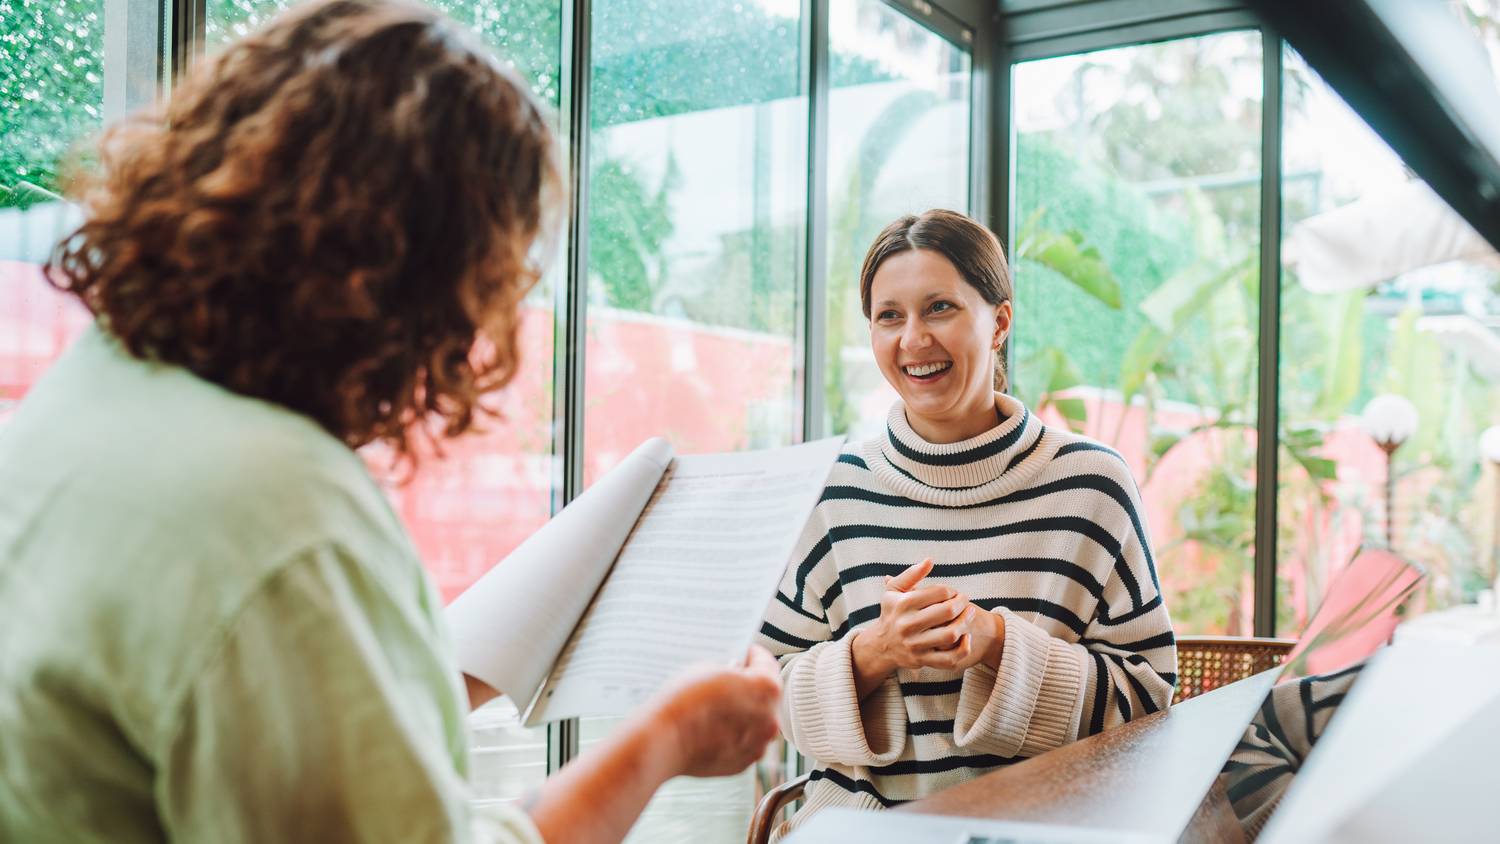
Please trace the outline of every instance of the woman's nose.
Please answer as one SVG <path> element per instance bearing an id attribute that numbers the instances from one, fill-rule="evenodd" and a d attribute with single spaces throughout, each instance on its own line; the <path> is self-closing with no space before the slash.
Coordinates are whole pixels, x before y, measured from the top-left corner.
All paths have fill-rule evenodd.
<path id="1" fill-rule="evenodd" d="M 931 339 L 930 335 L 920 321 L 912 320 L 906 325 L 901 336 L 901 347 L 905 350 L 911 351 L 924 348 L 930 344 Z"/>

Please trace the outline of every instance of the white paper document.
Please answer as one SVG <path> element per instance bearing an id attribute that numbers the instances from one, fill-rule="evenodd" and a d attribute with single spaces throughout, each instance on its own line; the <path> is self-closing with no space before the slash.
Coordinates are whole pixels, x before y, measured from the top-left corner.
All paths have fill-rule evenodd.
<path id="1" fill-rule="evenodd" d="M 530 724 L 579 716 L 625 714 L 653 693 L 670 677 L 696 661 L 723 663 L 743 658 L 843 443 L 840 437 L 778 450 L 672 457 L 664 440 L 650 441 L 545 526 L 449 608 L 462 669 L 512 696 Z"/>

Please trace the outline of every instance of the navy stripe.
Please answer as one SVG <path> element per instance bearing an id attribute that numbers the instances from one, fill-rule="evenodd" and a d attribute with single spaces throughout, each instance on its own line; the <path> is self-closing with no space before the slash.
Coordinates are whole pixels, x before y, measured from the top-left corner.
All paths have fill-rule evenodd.
<path id="1" fill-rule="evenodd" d="M 1127 680 L 1141 705 L 1146 710 L 1146 714 L 1151 714 L 1160 710 L 1146 689 L 1126 666 L 1125 658 L 1116 654 L 1108 654 L 1109 658 L 1115 661 Z M 1145 658 L 1140 658 L 1143 663 Z"/>
<path id="2" fill-rule="evenodd" d="M 1237 803 L 1254 794 L 1268 784 L 1281 777 L 1292 773 L 1290 766 L 1276 765 L 1260 770 L 1253 774 L 1240 778 L 1232 778 L 1227 788 L 1227 795 L 1232 803 Z"/>
<path id="3" fill-rule="evenodd" d="M 1126 624 L 1155 610 L 1162 604 L 1163 600 L 1159 593 L 1154 598 L 1122 616 L 1115 618 L 1108 615 L 1107 604 L 1100 604 L 1098 619 L 1101 624 L 1107 626 L 1118 626 Z"/>
<path id="4" fill-rule="evenodd" d="M 797 613 L 815 622 L 826 624 L 826 618 L 820 617 L 805 610 L 784 595 L 778 590 L 775 596 L 777 600 L 785 606 Z"/>
<path id="5" fill-rule="evenodd" d="M 786 645 L 804 650 L 809 649 L 819 643 L 814 641 L 805 639 L 784 631 L 768 622 L 763 622 L 760 632 L 763 636 Z"/>
<path id="6" fill-rule="evenodd" d="M 1029 412 L 1023 410 L 1021 420 L 1013 430 L 990 442 L 964 451 L 945 454 L 931 454 L 915 450 L 900 440 L 891 428 L 887 426 L 888 440 L 899 454 L 912 462 L 933 466 L 959 466 L 979 461 L 1000 454 L 1015 444 L 1026 430 Z"/>
<path id="7" fill-rule="evenodd" d="M 1086 622 L 1063 606 L 1043 599 L 1023 598 L 978 598 L 970 601 L 988 612 L 1000 606 L 1017 613 L 1026 612 L 1050 618 L 1066 626 L 1080 637 L 1087 629 Z M 837 640 L 854 627 L 880 617 L 881 609 L 879 603 L 859 608 L 849 613 L 844 622 L 834 629 L 832 639 Z"/>
<path id="8" fill-rule="evenodd" d="M 903 682 L 899 684 L 903 696 L 936 696 L 960 693 L 962 686 L 962 678 L 949 681 L 915 682 Z"/>
<path id="9" fill-rule="evenodd" d="M 1126 651 L 1137 652 L 1175 645 L 1175 635 L 1169 631 L 1146 639 L 1124 643 L 1092 638 L 1080 639 L 1080 643 L 1087 647 L 1099 645 Z"/>
<path id="10" fill-rule="evenodd" d="M 968 510 L 1033 500 L 1049 495 L 1085 489 L 1099 492 L 1113 499 L 1129 519 L 1146 563 L 1154 587 L 1159 595 L 1160 589 L 1154 558 L 1144 525 L 1128 493 L 1113 479 L 1103 475 L 1087 474 L 1067 477 L 978 503 L 952 506 L 922 502 L 901 496 L 880 493 L 849 485 L 838 485 L 825 488 L 819 502 L 837 500 L 859 500 L 886 506 L 957 510 Z M 1139 608 L 1142 603 L 1142 596 L 1133 571 L 1124 565 L 1119 572 L 1132 597 L 1133 606 Z M 1103 545 L 1108 548 L 1112 545 L 1118 549 L 1118 542 L 1109 534 L 1111 542 Z M 1123 563 L 1123 556 L 1117 551 L 1115 556 Z M 920 483 L 918 479 L 903 471 L 906 476 Z"/>
<path id="11" fill-rule="evenodd" d="M 1116 685 L 1112 685 L 1114 698 L 1119 712 L 1122 718 L 1126 723 L 1133 719 L 1133 712 L 1121 689 Z"/>
<path id="12" fill-rule="evenodd" d="M 947 491 L 966 491 L 980 488 L 994 482 L 994 480 L 979 484 L 967 486 L 949 487 L 937 487 L 927 483 L 901 467 L 893 463 L 887 457 L 886 464 L 902 475 L 916 483 L 926 488 Z M 930 505 L 933 506 L 943 506 L 941 505 Z"/>
<path id="13" fill-rule="evenodd" d="M 1314 741 L 1315 732 L 1314 725 L 1314 708 L 1312 694 L 1312 679 L 1308 678 L 1300 682 L 1298 691 L 1302 706 L 1304 734 L 1310 747 Z"/>
<path id="14" fill-rule="evenodd" d="M 987 769 L 1010 764 L 1021 760 L 1015 758 L 984 754 L 986 755 L 948 757 L 926 760 L 918 759 L 904 760 L 883 766 L 870 768 L 870 773 L 882 776 L 893 776 L 917 774 L 931 774 L 967 768 Z"/>
<path id="15" fill-rule="evenodd" d="M 1066 576 L 1086 589 L 1097 600 L 1102 600 L 1103 586 L 1087 569 L 1065 560 L 1039 557 L 1021 557 L 975 561 L 962 563 L 934 563 L 929 578 L 955 578 L 989 574 L 1034 573 L 1048 573 Z M 895 576 L 910 566 L 905 563 L 867 563 L 849 567 L 839 572 L 839 583 L 851 584 L 864 579 L 881 576 Z"/>
<path id="16" fill-rule="evenodd" d="M 1291 744 L 1275 710 L 1273 696 L 1268 694 L 1260 709 L 1260 717 L 1267 731 L 1266 743 L 1270 744 L 1272 738 L 1282 747 L 1291 748 Z"/>
<path id="17" fill-rule="evenodd" d="M 1095 697 L 1090 722 L 1090 735 L 1101 733 L 1104 728 L 1105 696 L 1109 687 L 1108 672 L 1102 655 L 1095 652 L 1089 652 L 1095 663 L 1096 676 L 1095 681 Z"/>
<path id="18" fill-rule="evenodd" d="M 1093 451 L 1107 454 L 1115 458 L 1128 467 L 1128 463 L 1118 451 L 1098 443 L 1084 441 L 1072 443 L 1063 446 L 1055 453 L 1055 457 L 1061 457 L 1080 452 Z"/>
<path id="19" fill-rule="evenodd" d="M 1021 463 L 1032 454 L 1034 453 L 1041 443 L 1046 431 L 1045 426 L 1039 426 L 1038 435 L 1028 447 L 1009 462 L 1002 474 L 1008 472 L 1017 465 Z"/>
<path id="20" fill-rule="evenodd" d="M 997 538 L 1010 535 L 1059 531 L 1076 533 L 1090 539 L 1111 555 L 1115 561 L 1114 570 L 1125 584 L 1133 600 L 1132 606 L 1139 606 L 1142 602 L 1140 588 L 1123 555 L 1121 546 L 1109 532 L 1092 520 L 1071 516 L 1052 516 L 978 528 L 952 529 L 913 528 L 884 525 L 855 524 L 831 527 L 826 535 L 833 543 L 861 538 L 871 538 L 929 542 L 938 541 L 954 542 Z"/>
<path id="21" fill-rule="evenodd" d="M 800 605 L 803 601 L 807 578 L 818 563 L 822 561 L 832 550 L 832 541 L 827 533 L 809 551 L 807 555 L 797 568 L 795 580 L 796 590 L 794 601 Z"/>
<path id="22" fill-rule="evenodd" d="M 954 720 L 932 720 L 916 721 L 908 723 L 908 733 L 913 736 L 920 735 L 952 734 L 954 728 Z"/>
<path id="23" fill-rule="evenodd" d="M 1157 576 L 1156 567 L 1150 544 L 1146 539 L 1143 527 L 1133 506 L 1127 503 L 1123 505 L 1130 515 L 1137 537 L 1148 565 L 1154 587 L 1160 593 L 1160 586 Z M 1063 446 L 1054 454 L 1054 459 L 1081 452 L 1098 452 L 1107 454 L 1119 461 L 1129 474 L 1129 464 L 1121 454 L 1115 450 L 1099 444 L 1088 442 L 1078 442 Z"/>
<path id="24" fill-rule="evenodd" d="M 991 599 L 981 598 L 970 600 L 977 606 L 988 611 L 1000 606 L 1017 613 L 1027 612 L 1050 618 L 1065 625 L 1077 635 L 1082 636 L 1087 627 L 1086 622 L 1063 606 L 1043 599 L 1025 598 L 999 598 Z"/>
<path id="25" fill-rule="evenodd" d="M 829 769 L 820 769 L 812 772 L 809 776 L 809 781 L 826 780 L 846 791 L 852 793 L 863 793 L 870 796 L 886 808 L 892 808 L 906 801 L 889 799 L 879 792 L 872 783 L 866 780 L 854 780 L 837 771 Z"/>
<path id="26" fill-rule="evenodd" d="M 1361 661 L 1354 664 L 1344 669 L 1324 674 L 1314 676 L 1308 679 L 1322 682 L 1326 682 L 1338 679 L 1349 675 L 1359 673 L 1365 666 L 1365 662 Z"/>
<path id="27" fill-rule="evenodd" d="M 834 602 L 842 593 L 844 586 L 840 580 L 836 580 L 819 600 L 826 616 L 827 611 L 829 610 Z"/>
<path id="28" fill-rule="evenodd" d="M 837 462 L 855 466 L 861 469 L 868 471 L 868 466 L 862 458 L 852 454 L 842 453 L 837 457 Z"/>
<path id="29" fill-rule="evenodd" d="M 858 608 L 850 612 L 844 621 L 832 631 L 832 639 L 836 641 L 841 639 L 849 630 L 858 625 L 879 618 L 882 607 L 878 604 Z"/>
<path id="30" fill-rule="evenodd" d="M 1341 704 L 1345 697 L 1345 693 L 1337 693 L 1314 703 L 1313 710 L 1321 710 L 1327 708 L 1335 708 Z"/>

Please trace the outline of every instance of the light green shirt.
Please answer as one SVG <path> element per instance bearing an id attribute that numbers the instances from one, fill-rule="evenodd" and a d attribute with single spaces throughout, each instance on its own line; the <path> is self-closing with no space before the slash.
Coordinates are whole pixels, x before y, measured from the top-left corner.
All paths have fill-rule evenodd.
<path id="1" fill-rule="evenodd" d="M 34 388 L 0 433 L 0 841 L 36 842 L 541 841 L 525 815 L 505 810 L 476 814 L 467 803 L 466 703 L 436 596 L 400 523 L 357 455 L 304 416 L 223 390 L 180 368 L 138 362 L 98 329 L 89 329 Z"/>

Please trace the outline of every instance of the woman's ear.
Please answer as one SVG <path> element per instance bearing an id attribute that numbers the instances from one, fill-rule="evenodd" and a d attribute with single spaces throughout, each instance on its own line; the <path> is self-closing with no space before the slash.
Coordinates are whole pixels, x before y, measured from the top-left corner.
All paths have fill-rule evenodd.
<path id="1" fill-rule="evenodd" d="M 1013 310 L 1011 302 L 1007 300 L 999 305 L 996 309 L 996 321 L 994 334 L 992 340 L 992 346 L 996 351 L 1003 345 L 1010 331 L 1013 317 Z"/>

